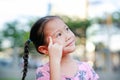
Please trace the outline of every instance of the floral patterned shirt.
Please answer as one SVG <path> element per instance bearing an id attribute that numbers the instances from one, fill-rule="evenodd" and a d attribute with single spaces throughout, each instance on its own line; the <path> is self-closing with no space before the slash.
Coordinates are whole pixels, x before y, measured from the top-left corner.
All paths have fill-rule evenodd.
<path id="1" fill-rule="evenodd" d="M 77 73 L 73 76 L 71 77 L 72 76 L 68 76 L 62 75 L 62 80 L 98 80 L 99 78 L 99 77 L 93 69 L 88 63 L 84 62 L 78 62 L 79 69 Z M 36 80 L 50 80 L 50 75 L 49 64 L 48 63 L 39 67 L 38 68 L 36 72 Z"/>

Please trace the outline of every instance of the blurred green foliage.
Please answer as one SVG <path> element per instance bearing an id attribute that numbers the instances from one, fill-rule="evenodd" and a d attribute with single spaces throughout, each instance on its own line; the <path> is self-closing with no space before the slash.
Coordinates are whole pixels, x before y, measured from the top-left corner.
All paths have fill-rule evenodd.
<path id="1" fill-rule="evenodd" d="M 15 20 L 5 23 L 3 31 L 2 30 L 3 35 L 2 40 L 5 40 L 6 39 L 10 41 L 11 42 L 11 46 L 12 48 L 17 47 L 23 47 L 25 42 L 29 37 L 29 31 L 27 31 L 31 29 L 30 28 L 34 22 L 36 18 L 31 18 L 33 19 L 29 18 L 26 20 L 29 20 L 25 23 L 20 22 L 22 21 L 16 20 Z"/>
<path id="2" fill-rule="evenodd" d="M 62 16 L 62 17 L 65 22 L 71 29 L 75 34 L 76 36 L 81 37 L 86 37 L 86 30 L 91 24 L 91 20 L 85 19 L 84 20 L 77 17 L 71 18 L 66 16 Z"/>
<path id="3" fill-rule="evenodd" d="M 112 18 L 113 24 L 114 22 L 116 26 L 120 28 L 120 10 L 115 12 L 112 14 Z"/>
<path id="4" fill-rule="evenodd" d="M 29 17 L 28 16 L 27 21 L 26 23 L 23 23 L 18 20 L 11 21 L 6 23 L 5 24 L 3 31 L 0 33 L 2 33 L 2 37 L 0 37 L 0 50 L 2 50 L 1 47 L 2 49 L 1 45 L 2 41 L 4 41 L 6 39 L 7 39 L 11 42 L 11 46 L 12 48 L 17 47 L 23 47 L 25 42 L 29 37 L 29 31 L 34 22 L 39 18 L 37 17 Z M 77 17 L 69 18 L 71 17 L 65 16 L 61 16 L 61 17 L 65 22 L 71 29 L 75 34 L 78 37 L 84 40 L 85 42 L 86 36 L 86 31 L 89 26 L 94 22 L 96 22 L 100 24 L 100 23 L 104 23 L 106 22 L 104 18 L 101 18 L 97 17 L 93 19 L 85 19 L 83 20 Z M 116 12 L 115 11 L 112 15 L 112 19 L 113 23 L 115 23 L 119 28 L 120 26 L 120 11 Z"/>
<path id="5" fill-rule="evenodd" d="M 22 30 L 18 30 L 18 27 L 21 27 L 17 25 L 19 24 L 19 21 L 14 21 L 12 22 L 6 23 L 5 25 L 5 29 L 3 30 L 3 34 L 4 38 L 9 40 L 10 42 L 11 40 L 12 45 L 11 43 L 11 47 L 18 46 L 22 46 L 23 42 L 23 36 L 25 32 Z"/>

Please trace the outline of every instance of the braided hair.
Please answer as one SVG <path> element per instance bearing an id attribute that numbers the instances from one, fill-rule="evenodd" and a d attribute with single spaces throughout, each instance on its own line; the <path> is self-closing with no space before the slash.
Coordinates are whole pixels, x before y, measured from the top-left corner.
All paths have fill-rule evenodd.
<path id="1" fill-rule="evenodd" d="M 29 40 L 28 39 L 25 43 L 24 50 L 24 56 L 23 54 L 24 64 L 23 75 L 22 80 L 26 80 L 25 79 L 27 73 L 28 61 L 29 55 L 28 57 L 29 53 L 29 49 L 28 51 L 29 47 L 29 45 L 31 41 Z"/>
<path id="2" fill-rule="evenodd" d="M 41 45 L 44 45 L 45 43 L 45 42 L 44 38 L 45 40 L 44 36 L 45 38 L 44 34 L 44 28 L 46 23 L 53 19 L 58 18 L 60 19 L 60 17 L 56 16 L 47 16 L 42 18 L 37 21 L 36 22 L 32 27 L 30 32 L 29 41 L 28 39 L 25 43 L 24 50 L 23 60 L 24 58 L 24 66 L 22 80 L 25 80 L 26 74 L 27 76 L 27 72 L 28 70 L 27 69 L 28 65 L 28 61 L 29 55 L 28 57 L 29 53 L 29 46 L 30 42 L 34 42 L 33 43 L 35 47 L 38 52 L 42 54 L 44 53 L 42 53 L 39 51 L 38 51 L 38 47 Z"/>

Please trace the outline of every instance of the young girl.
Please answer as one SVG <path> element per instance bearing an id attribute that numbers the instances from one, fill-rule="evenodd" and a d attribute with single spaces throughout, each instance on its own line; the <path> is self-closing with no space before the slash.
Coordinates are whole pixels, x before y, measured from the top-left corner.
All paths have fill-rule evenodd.
<path id="1" fill-rule="evenodd" d="M 88 63 L 84 62 L 80 62 L 73 59 L 70 55 L 75 49 L 75 36 L 74 34 L 69 28 L 62 20 L 60 17 L 56 16 L 47 16 L 38 20 L 33 26 L 30 32 L 30 36 L 28 41 L 26 41 L 25 46 L 25 53 L 23 57 L 24 59 L 24 65 L 23 76 L 22 80 L 24 80 L 27 72 L 28 56 L 29 53 L 28 48 L 30 42 L 34 42 L 32 43 L 34 44 L 36 49 L 39 53 L 44 54 L 49 56 L 49 62 L 44 65 L 43 65 L 39 67 L 38 68 L 36 72 L 36 80 L 98 80 L 99 77 L 98 76 L 92 68 L 92 67 L 89 66 Z"/>

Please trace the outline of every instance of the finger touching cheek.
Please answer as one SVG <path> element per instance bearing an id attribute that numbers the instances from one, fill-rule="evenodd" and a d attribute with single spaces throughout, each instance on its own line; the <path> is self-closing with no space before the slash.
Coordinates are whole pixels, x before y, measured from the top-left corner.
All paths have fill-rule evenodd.
<path id="1" fill-rule="evenodd" d="M 61 40 L 57 41 L 58 44 L 64 46 L 65 44 L 63 40 Z"/>

